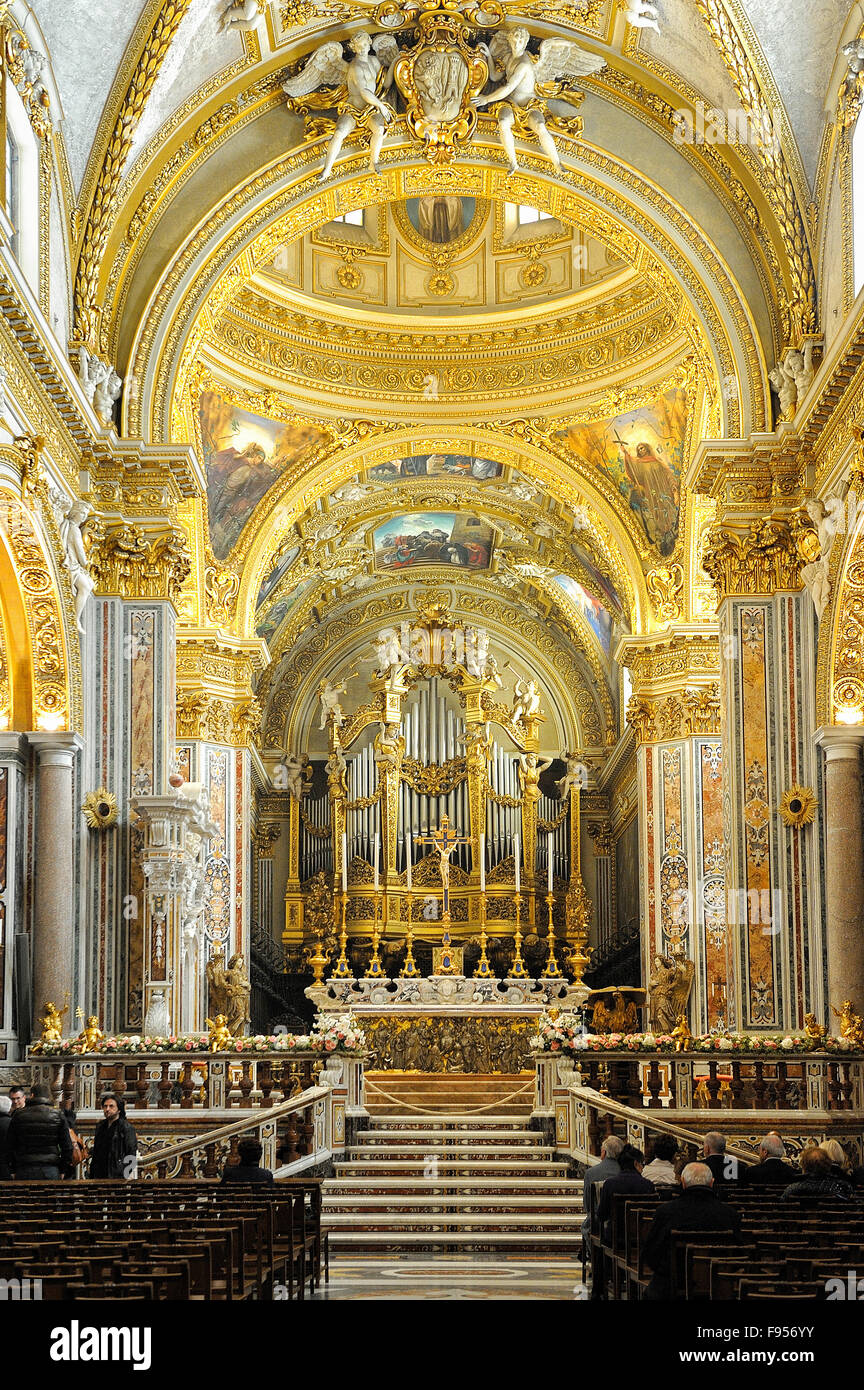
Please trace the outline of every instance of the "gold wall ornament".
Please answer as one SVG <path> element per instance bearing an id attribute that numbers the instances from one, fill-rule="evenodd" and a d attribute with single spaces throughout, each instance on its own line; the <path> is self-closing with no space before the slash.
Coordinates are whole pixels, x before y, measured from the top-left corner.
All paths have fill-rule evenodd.
<path id="1" fill-rule="evenodd" d="M 803 562 L 796 539 L 788 521 L 764 518 L 738 527 L 725 523 L 712 528 L 707 537 L 703 553 L 703 567 L 717 586 L 721 600 L 736 595 L 771 594 L 786 591 L 798 592 L 802 587 L 801 570 Z"/>
<path id="2" fill-rule="evenodd" d="M 84 798 L 81 808 L 88 826 L 92 829 L 100 831 L 105 831 L 115 824 L 118 818 L 118 806 L 116 796 L 104 786 L 90 792 Z"/>
<path id="3" fill-rule="evenodd" d="M 650 572 L 646 578 L 646 586 L 653 605 L 655 617 L 660 622 L 672 622 L 682 615 L 684 596 L 684 572 L 682 566 L 676 563 L 670 566 L 662 566 Z"/>
<path id="4" fill-rule="evenodd" d="M 586 824 L 586 831 L 593 844 L 594 853 L 596 857 L 610 857 L 614 851 L 615 841 L 611 822 L 607 820 Z"/>
<path id="5" fill-rule="evenodd" d="M 210 620 L 217 624 L 227 624 L 232 620 L 236 607 L 236 602 L 241 580 L 235 571 L 220 566 L 212 557 L 205 568 L 204 577 L 205 599 Z"/>
<path id="6" fill-rule="evenodd" d="M 44 470 L 41 460 L 46 441 L 43 435 L 29 433 L 15 437 L 14 444 L 20 457 L 21 479 L 21 498 L 23 505 L 31 511 L 35 508 L 40 487 L 44 477 Z"/>
<path id="7" fill-rule="evenodd" d="M 91 573 L 96 581 L 96 593 L 115 594 L 125 598 L 167 599 L 176 603 L 183 585 L 192 572 L 187 537 L 182 529 L 172 526 L 166 530 L 154 531 L 126 522 L 111 522 L 95 533 L 89 556 Z"/>
<path id="8" fill-rule="evenodd" d="M 644 696 L 632 696 L 626 710 L 626 721 L 634 730 L 639 744 L 673 741 L 697 735 L 715 735 L 720 733 L 721 702 L 718 682 L 714 682 L 704 688 L 672 693 L 652 699 Z"/>
<path id="9" fill-rule="evenodd" d="M 812 788 L 796 784 L 784 791 L 779 810 L 779 814 L 786 825 L 790 827 L 799 828 L 810 824 L 814 821 L 818 804 L 815 792 Z"/>
<path id="10" fill-rule="evenodd" d="M 376 1067 L 388 1071 L 435 1073 L 456 1072 L 487 1074 L 514 1074 L 530 1068 L 531 1058 L 528 1040 L 536 1027 L 536 1020 L 487 1013 L 481 1015 L 435 1016 L 408 1014 L 401 1016 L 364 1015 L 363 1025 L 370 1047 L 376 1052 Z M 387 1090 L 385 1078 L 381 1088 Z"/>
<path id="11" fill-rule="evenodd" d="M 489 76 L 489 66 L 482 54 L 469 46 L 472 28 L 480 28 L 468 10 L 459 11 L 446 0 L 428 0 L 415 31 L 418 42 L 398 59 L 393 70 L 394 80 L 405 102 L 407 127 L 417 140 L 423 142 L 426 159 L 433 164 L 449 164 L 454 160 L 459 145 L 470 138 L 477 124 L 477 113 L 474 104 Z M 501 20 L 502 12 L 495 0 L 487 0 L 478 8 L 487 27 L 493 19 Z M 381 5 L 375 15 L 379 23 L 398 12 L 393 3 Z M 417 10 L 403 12 L 405 18 L 416 23 Z"/>
<path id="12" fill-rule="evenodd" d="M 206 693 L 200 690 L 180 690 L 177 696 L 177 739 L 198 739 L 235 747 L 246 747 L 253 742 L 261 721 L 261 712 L 256 698 L 244 699 L 238 703 L 230 699 Z"/>
<path id="13" fill-rule="evenodd" d="M 166 0 L 161 6 L 134 73 L 112 133 L 90 207 L 79 256 L 74 289 L 75 341 L 93 352 L 100 352 L 101 311 L 99 289 L 102 260 L 119 202 L 124 171 L 137 127 L 175 35 L 190 5 L 190 0 Z"/>

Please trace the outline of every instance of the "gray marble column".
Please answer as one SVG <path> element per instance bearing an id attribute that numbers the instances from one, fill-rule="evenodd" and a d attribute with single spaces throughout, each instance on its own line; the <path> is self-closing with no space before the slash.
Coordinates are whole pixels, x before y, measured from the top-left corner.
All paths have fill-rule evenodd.
<path id="1" fill-rule="evenodd" d="M 33 871 L 34 893 L 32 959 L 34 1035 L 39 1032 L 34 1023 L 49 1000 L 62 1009 L 69 995 L 70 1012 L 64 1020 L 64 1031 L 69 1031 L 74 1024 L 73 975 L 74 905 L 75 899 L 73 844 L 76 825 L 72 794 L 75 758 L 83 743 L 78 735 L 66 732 L 48 733 L 37 732 L 28 736 L 37 753 L 36 788 L 36 821 Z"/>
<path id="2" fill-rule="evenodd" d="M 861 751 L 864 744 L 864 728 L 832 726 L 818 729 L 815 740 L 825 751 L 825 785 L 826 907 L 828 962 L 828 1003 L 839 1009 L 842 999 L 851 999 L 857 1012 L 864 1010 L 864 816 L 862 812 L 862 776 Z"/>

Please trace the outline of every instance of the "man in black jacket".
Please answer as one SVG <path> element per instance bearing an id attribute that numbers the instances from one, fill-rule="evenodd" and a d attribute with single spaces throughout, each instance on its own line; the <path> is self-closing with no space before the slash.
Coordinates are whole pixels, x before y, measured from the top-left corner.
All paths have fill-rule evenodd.
<path id="1" fill-rule="evenodd" d="M 721 1184 L 729 1182 L 736 1182 L 744 1165 L 740 1165 L 735 1157 L 726 1155 L 726 1136 L 718 1132 L 709 1132 L 704 1136 L 702 1161 L 709 1167 L 713 1175 L 715 1184 Z"/>
<path id="2" fill-rule="evenodd" d="M 7 1137 L 8 1161 L 16 1179 L 59 1179 L 63 1168 L 72 1163 L 72 1145 L 67 1122 L 60 1112 L 52 1108 L 50 1090 L 44 1085 L 35 1085 L 23 1109 L 12 1111 Z"/>
<path id="3" fill-rule="evenodd" d="M 714 1181 L 710 1168 L 701 1162 L 686 1165 L 681 1175 L 682 1191 L 679 1197 L 658 1206 L 647 1237 L 644 1252 L 644 1261 L 654 1272 L 646 1294 L 647 1298 L 656 1300 L 674 1298 L 671 1277 L 671 1253 L 673 1238 L 679 1233 L 697 1233 L 707 1235 L 711 1233 L 728 1232 L 737 1241 L 741 1220 L 739 1211 L 718 1199 L 712 1190 Z"/>
<path id="4" fill-rule="evenodd" d="M 768 1184 L 782 1184 L 783 1189 L 800 1178 L 799 1171 L 785 1162 L 786 1152 L 783 1142 L 777 1134 L 770 1133 L 761 1140 L 759 1151 L 759 1163 L 748 1167 L 741 1167 L 738 1181 L 741 1186 Z"/>
<path id="5" fill-rule="evenodd" d="M 248 1137 L 238 1141 L 238 1164 L 224 1167 L 221 1179 L 222 1184 L 253 1183 L 263 1185 L 274 1185 L 274 1177 L 272 1172 L 259 1166 L 263 1153 L 262 1145 L 255 1138 Z"/>
<path id="6" fill-rule="evenodd" d="M 13 1177 L 8 1163 L 7 1146 L 8 1129 L 11 1122 L 11 1099 L 7 1096 L 0 1096 L 0 1180 L 7 1180 Z"/>
<path id="7" fill-rule="evenodd" d="M 105 1093 L 101 1102 L 104 1118 L 95 1129 L 88 1177 L 92 1179 L 133 1179 L 137 1173 L 137 1136 L 132 1124 L 126 1119 L 124 1103 L 113 1093 Z"/>

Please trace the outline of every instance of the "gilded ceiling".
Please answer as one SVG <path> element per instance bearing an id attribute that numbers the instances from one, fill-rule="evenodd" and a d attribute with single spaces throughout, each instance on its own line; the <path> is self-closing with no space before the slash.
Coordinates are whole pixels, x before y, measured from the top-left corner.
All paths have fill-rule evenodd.
<path id="1" fill-rule="evenodd" d="M 616 644 L 676 619 L 697 623 L 711 611 L 712 595 L 698 566 L 709 509 L 683 482 L 699 439 L 739 438 L 773 427 L 766 368 L 816 326 L 814 200 L 831 94 L 818 86 L 849 10 L 846 0 L 828 0 L 808 16 L 808 49 L 788 44 L 789 12 L 766 0 L 658 0 L 660 33 L 630 25 L 617 0 L 542 5 L 506 0 L 505 21 L 527 25 L 533 46 L 550 39 L 577 41 L 588 58 L 577 88 L 548 109 L 563 158 L 558 169 L 529 118 L 517 129 L 518 169 L 511 171 L 500 114 L 479 104 L 454 159 L 436 162 L 401 106 L 383 137 L 377 172 L 370 167 L 370 128 L 350 129 L 326 179 L 320 177 L 335 121 L 284 94 L 328 40 L 342 57 L 348 38 L 376 24 L 367 0 L 260 0 L 247 26 L 222 24 L 227 0 L 157 0 L 95 7 L 91 0 L 12 0 L 51 57 L 50 83 L 63 181 L 56 216 L 71 230 L 71 336 L 123 375 L 122 430 L 163 446 L 192 443 L 207 489 L 181 508 L 194 562 L 181 604 L 181 635 L 208 625 L 272 658 L 260 681 L 268 739 L 279 741 L 329 660 L 352 661 L 385 609 L 445 586 L 455 612 L 480 614 L 526 672 L 534 651 L 548 695 L 570 713 L 554 737 L 603 748 L 621 725 Z M 776 142 L 680 141 L 680 116 L 710 109 L 770 112 Z"/>

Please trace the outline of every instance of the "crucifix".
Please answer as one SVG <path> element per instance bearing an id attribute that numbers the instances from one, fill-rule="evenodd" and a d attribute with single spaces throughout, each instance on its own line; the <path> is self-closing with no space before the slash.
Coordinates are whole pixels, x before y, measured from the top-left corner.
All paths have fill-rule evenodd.
<path id="1" fill-rule="evenodd" d="M 417 843 L 432 845 L 439 854 L 439 864 L 443 889 L 443 932 L 440 952 L 433 953 L 433 959 L 437 960 L 436 973 L 442 975 L 452 975 L 462 972 L 462 950 L 453 948 L 450 936 L 449 884 L 450 866 L 450 857 L 453 851 L 461 843 L 471 843 L 470 837 L 460 837 L 451 829 L 448 816 L 444 813 L 438 829 L 430 835 L 414 837 Z"/>
<path id="2" fill-rule="evenodd" d="M 443 889 L 443 913 L 445 924 L 450 922 L 449 899 L 450 856 L 455 848 L 461 843 L 471 843 L 471 837 L 460 837 L 451 829 L 448 816 L 444 813 L 438 829 L 427 836 L 415 836 L 415 843 L 432 844 L 439 855 L 439 865 Z"/>

